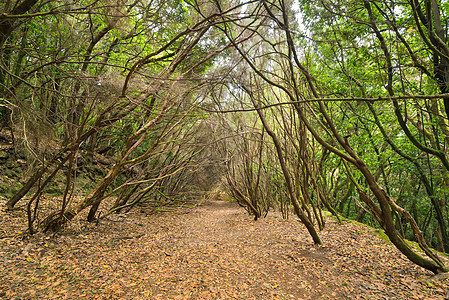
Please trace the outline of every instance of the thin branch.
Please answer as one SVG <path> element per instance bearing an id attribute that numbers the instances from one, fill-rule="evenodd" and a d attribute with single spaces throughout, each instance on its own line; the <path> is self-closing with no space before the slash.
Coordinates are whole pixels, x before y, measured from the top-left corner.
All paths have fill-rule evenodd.
<path id="1" fill-rule="evenodd" d="M 354 101 L 359 102 L 368 102 L 370 103 L 384 101 L 392 101 L 414 99 L 449 99 L 449 93 L 444 94 L 434 95 L 405 95 L 389 97 L 365 98 L 366 97 L 358 98 L 354 97 L 350 98 L 317 98 L 309 99 L 294 101 L 281 102 L 263 106 L 262 107 L 254 108 L 231 109 L 227 110 L 213 110 L 202 107 L 198 107 L 206 112 L 215 113 L 224 113 L 245 112 L 261 110 L 284 105 L 299 104 L 303 103 L 324 102 L 350 102 Z"/>

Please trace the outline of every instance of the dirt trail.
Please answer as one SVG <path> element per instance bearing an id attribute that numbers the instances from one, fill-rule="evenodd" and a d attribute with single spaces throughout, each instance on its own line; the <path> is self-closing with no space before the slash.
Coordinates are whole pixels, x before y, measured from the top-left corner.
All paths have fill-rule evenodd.
<path id="1" fill-rule="evenodd" d="M 391 246 L 374 235 L 373 230 L 365 226 L 349 222 L 339 225 L 329 218 L 326 229 L 320 233 L 325 246 L 314 246 L 303 225 L 293 217 L 286 221 L 274 214 L 256 222 L 235 204 L 221 201 L 208 201 L 193 209 L 149 215 L 137 210 L 131 212 L 132 216 L 114 215 L 103 221 L 97 226 L 80 221 L 74 223 L 62 233 L 51 236 L 40 234 L 30 237 L 19 232 L 23 213 L 17 210 L 11 214 L 0 213 L 0 269 L 0 298 L 11 299 L 235 299 L 446 299 L 449 283 L 447 279 L 429 280 L 431 274 L 408 262 Z"/>

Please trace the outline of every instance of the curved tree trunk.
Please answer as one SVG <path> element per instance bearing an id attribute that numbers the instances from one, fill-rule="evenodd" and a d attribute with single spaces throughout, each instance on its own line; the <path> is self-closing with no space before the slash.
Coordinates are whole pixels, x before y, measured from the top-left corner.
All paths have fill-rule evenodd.
<path id="1" fill-rule="evenodd" d="M 280 165 L 283 173 L 290 198 L 294 208 L 295 213 L 300 219 L 306 227 L 313 240 L 315 244 L 321 244 L 320 238 L 311 220 L 307 216 L 301 206 L 296 196 L 291 178 L 284 159 L 280 141 L 276 135 L 271 129 L 268 124 L 265 117 L 260 109 L 258 105 L 252 97 L 251 93 L 249 93 L 255 107 L 262 123 L 267 133 L 272 139 L 275 146 L 278 159 Z"/>

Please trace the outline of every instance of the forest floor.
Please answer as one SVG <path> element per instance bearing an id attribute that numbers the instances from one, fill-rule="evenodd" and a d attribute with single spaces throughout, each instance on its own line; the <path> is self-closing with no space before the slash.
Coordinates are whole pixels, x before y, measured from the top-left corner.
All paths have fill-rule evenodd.
<path id="1" fill-rule="evenodd" d="M 0 202 L 0 299 L 7 299 L 448 299 L 449 279 L 437 277 L 406 260 L 394 247 L 378 237 L 373 229 L 355 222 L 344 221 L 341 226 L 332 218 L 327 218 L 326 229 L 320 233 L 324 246 L 314 246 L 304 227 L 295 217 L 285 220 L 275 213 L 256 222 L 234 203 L 206 200 L 196 207 L 149 215 L 143 209 L 136 209 L 126 214 L 111 215 L 97 225 L 78 220 L 59 233 L 27 235 L 24 228 L 24 207 L 7 213 Z"/>

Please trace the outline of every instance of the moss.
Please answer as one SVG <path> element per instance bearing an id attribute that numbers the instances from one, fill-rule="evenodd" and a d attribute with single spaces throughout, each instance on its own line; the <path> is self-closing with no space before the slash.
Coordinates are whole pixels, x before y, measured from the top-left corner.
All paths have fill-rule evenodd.
<path id="1" fill-rule="evenodd" d="M 343 223 L 345 222 L 357 224 L 361 226 L 366 226 L 370 227 L 369 225 L 359 222 L 358 221 L 347 218 L 340 214 L 339 213 L 339 217 Z M 336 221 L 338 221 L 336 217 L 330 212 L 326 210 L 323 210 L 322 212 L 324 217 L 329 217 Z"/>
<path id="2" fill-rule="evenodd" d="M 386 235 L 383 229 L 375 229 L 374 231 L 379 238 L 384 241 L 389 243 L 390 241 L 389 237 Z"/>
<path id="3" fill-rule="evenodd" d="M 62 191 L 61 190 L 58 186 L 54 185 L 52 186 L 50 186 L 45 189 L 45 191 L 46 193 L 51 195 L 56 196 L 62 195 Z"/>
<path id="4" fill-rule="evenodd" d="M 328 212 L 330 211 L 324 210 L 322 212 L 323 217 L 331 217 L 336 218 L 331 214 L 333 213 Z"/>
<path id="5" fill-rule="evenodd" d="M 9 178 L 7 177 L 9 176 L 1 176 L 0 179 L 0 197 L 3 197 L 8 199 L 12 197 L 22 186 L 22 184 Z"/>
<path id="6" fill-rule="evenodd" d="M 14 169 L 19 167 L 19 164 L 17 162 L 13 161 L 9 160 L 11 161 L 7 161 L 5 165 L 6 167 L 6 168 L 10 169 Z"/>
<path id="7" fill-rule="evenodd" d="M 5 151 L 1 150 L 0 153 L 0 159 L 5 160 L 9 157 L 9 154 Z"/>
<path id="8" fill-rule="evenodd" d="M 375 229 L 374 232 L 380 239 L 388 243 L 390 243 L 390 239 L 389 238 L 385 233 L 383 229 Z M 405 239 L 405 241 L 411 248 L 420 249 L 419 243 Z M 449 257 L 449 255 L 448 253 L 440 252 L 434 249 L 431 249 L 434 251 L 439 255 L 447 257 Z"/>

